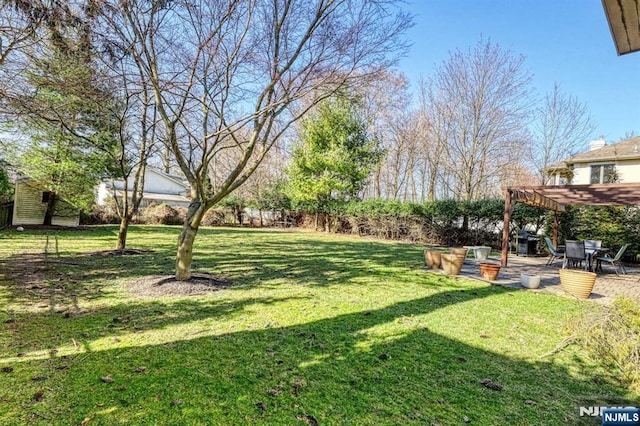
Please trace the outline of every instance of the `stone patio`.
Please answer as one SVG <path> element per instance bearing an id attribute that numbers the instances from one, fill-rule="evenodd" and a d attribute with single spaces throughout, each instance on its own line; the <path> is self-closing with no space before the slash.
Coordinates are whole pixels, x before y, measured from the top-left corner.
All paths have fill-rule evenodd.
<path id="1" fill-rule="evenodd" d="M 520 273 L 541 275 L 540 288 L 529 291 L 550 293 L 572 298 L 574 297 L 563 291 L 560 287 L 559 269 L 563 266 L 561 259 L 550 266 L 546 266 L 547 257 L 526 257 L 510 255 L 508 261 L 508 266 L 501 269 L 496 281 L 490 282 L 492 284 L 524 289 L 520 283 Z M 598 303 L 609 304 L 618 296 L 624 295 L 640 303 L 640 269 L 627 267 L 627 275 L 616 275 L 613 269 L 603 266 L 604 271 L 598 271 L 595 286 L 588 300 Z M 465 277 L 483 281 L 479 273 L 478 261 L 469 256 L 465 261 L 460 275 Z M 486 261 L 500 263 L 500 259 L 496 257 L 491 257 Z"/>

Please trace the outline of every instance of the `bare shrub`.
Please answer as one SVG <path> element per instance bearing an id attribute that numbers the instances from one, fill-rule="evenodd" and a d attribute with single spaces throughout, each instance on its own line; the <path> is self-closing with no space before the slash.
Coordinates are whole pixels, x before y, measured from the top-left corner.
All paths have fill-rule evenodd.
<path id="1" fill-rule="evenodd" d="M 120 218 L 117 214 L 114 209 L 109 206 L 94 206 L 92 210 L 87 214 L 81 215 L 81 224 L 84 225 L 115 224 L 120 223 Z"/>
<path id="2" fill-rule="evenodd" d="M 592 358 L 617 371 L 622 379 L 634 392 L 640 392 L 640 305 L 628 298 L 617 298 L 611 306 L 589 312 L 572 321 L 569 325 L 569 329 L 572 334 L 571 339 L 583 347 Z"/>
<path id="3" fill-rule="evenodd" d="M 184 221 L 184 210 L 182 213 L 176 208 L 163 204 L 152 204 L 142 211 L 138 218 L 141 223 L 150 224 L 175 225 L 181 225 Z"/>
<path id="4" fill-rule="evenodd" d="M 216 208 L 212 208 L 205 213 L 201 221 L 201 225 L 206 226 L 221 226 L 227 224 L 233 223 L 233 216 L 231 212 L 226 209 Z"/>

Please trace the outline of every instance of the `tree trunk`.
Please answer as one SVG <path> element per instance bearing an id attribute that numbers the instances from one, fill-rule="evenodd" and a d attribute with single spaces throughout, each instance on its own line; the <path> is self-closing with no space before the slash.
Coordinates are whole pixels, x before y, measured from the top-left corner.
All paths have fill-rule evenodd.
<path id="1" fill-rule="evenodd" d="M 170 172 L 170 167 L 171 151 L 169 147 L 165 147 L 165 150 L 163 151 L 162 160 L 163 169 L 164 173 L 169 174 Z M 154 114 L 154 120 L 155 118 L 155 112 Z"/>
<path id="2" fill-rule="evenodd" d="M 469 229 L 469 216 L 466 214 L 464 214 L 463 217 L 462 230 L 466 231 L 467 230 Z"/>
<path id="3" fill-rule="evenodd" d="M 178 239 L 178 243 L 176 259 L 176 273 L 175 278 L 179 281 L 184 281 L 190 279 L 191 275 L 191 267 L 193 256 L 193 246 L 201 220 L 205 212 L 204 204 L 200 202 L 194 201 L 189 206 L 183 227 Z"/>
<path id="4" fill-rule="evenodd" d="M 47 206 L 43 222 L 43 225 L 49 226 L 52 225 L 52 220 L 55 212 L 57 197 L 55 192 L 49 192 L 49 194 L 47 202 Z"/>
<path id="5" fill-rule="evenodd" d="M 243 216 L 242 218 L 243 209 L 239 207 L 237 209 L 236 207 L 236 212 L 237 218 L 239 225 L 243 225 Z"/>
<path id="6" fill-rule="evenodd" d="M 123 216 L 121 220 L 118 236 L 116 250 L 123 250 L 126 248 L 126 244 L 128 229 L 131 217 L 127 215 Z"/>

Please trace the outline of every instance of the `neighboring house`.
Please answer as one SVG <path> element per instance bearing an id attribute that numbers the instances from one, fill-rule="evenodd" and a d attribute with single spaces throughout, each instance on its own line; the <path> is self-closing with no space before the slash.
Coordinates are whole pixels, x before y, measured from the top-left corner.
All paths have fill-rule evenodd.
<path id="1" fill-rule="evenodd" d="M 51 193 L 39 187 L 35 181 L 27 177 L 18 177 L 15 182 L 12 221 L 12 225 L 41 225 L 43 224 L 49 198 Z M 79 225 L 79 210 L 62 200 L 56 202 L 56 207 L 52 221 L 52 225 L 75 227 Z"/>
<path id="2" fill-rule="evenodd" d="M 175 207 L 188 207 L 190 202 L 188 196 L 189 186 L 182 177 L 165 173 L 152 167 L 147 167 L 145 172 L 143 198 L 140 206 L 143 207 L 153 204 L 165 204 Z M 106 205 L 114 196 L 121 199 L 123 196 L 124 180 L 103 182 L 98 185 L 96 203 L 99 205 Z M 127 186 L 130 192 L 133 187 L 133 178 L 130 178 Z"/>
<path id="3" fill-rule="evenodd" d="M 591 142 L 589 151 L 578 154 L 568 159 L 545 168 L 545 173 L 548 178 L 546 185 L 554 185 L 571 184 L 576 185 L 587 184 L 634 183 L 640 182 L 640 135 L 608 146 L 602 138 Z"/>

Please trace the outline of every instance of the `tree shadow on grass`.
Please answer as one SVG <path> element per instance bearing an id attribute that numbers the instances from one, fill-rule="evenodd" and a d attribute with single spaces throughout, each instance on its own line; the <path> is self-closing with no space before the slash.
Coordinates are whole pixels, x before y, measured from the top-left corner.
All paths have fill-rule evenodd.
<path id="1" fill-rule="evenodd" d="M 67 352 L 83 351 L 91 352 L 97 340 L 101 346 L 115 344 L 129 345 L 124 339 L 135 340 L 143 338 L 145 332 L 155 332 L 158 340 L 167 340 L 161 336 L 164 329 L 182 324 L 203 322 L 197 331 L 191 331 L 192 335 L 205 334 L 215 321 L 232 321 L 240 317 L 249 317 L 255 313 L 252 307 L 304 300 L 303 296 L 279 297 L 267 297 L 250 297 L 230 300 L 224 299 L 181 298 L 174 300 L 150 300 L 121 303 L 88 309 L 75 313 L 64 311 L 55 314 L 48 311 L 13 313 L 3 319 L 4 331 L 0 336 L 0 358 L 20 362 L 31 357 L 41 357 L 43 353 L 50 353 L 57 348 L 68 347 Z M 76 350 L 69 349 L 73 341 Z M 189 338 L 178 335 L 178 339 Z"/>
<path id="2" fill-rule="evenodd" d="M 100 350 L 63 359 L 27 360 L 15 364 L 15 373 L 0 375 L 0 389 L 13 389 L 4 393 L 5 408 L 0 408 L 0 418 L 35 423 L 79 424 L 88 418 L 99 424 L 133 423 L 138 424 L 302 424 L 306 423 L 375 425 L 386 424 L 462 424 L 465 417 L 475 424 L 599 424 L 591 419 L 578 417 L 579 406 L 637 405 L 640 400 L 620 397 L 621 390 L 606 382 L 598 384 L 591 379 L 591 367 L 572 362 L 570 368 L 562 356 L 543 360 L 533 357 L 522 359 L 503 355 L 504 343 L 488 339 L 464 341 L 432 330 L 432 314 L 457 304 L 481 300 L 510 290 L 486 286 L 470 292 L 459 290 L 446 291 L 377 309 L 316 320 L 301 319 L 299 324 L 277 327 L 244 329 L 204 336 L 182 336 L 162 344 L 145 344 L 143 339 L 135 346 Z M 166 309 L 165 323 L 150 323 L 155 329 L 201 318 L 215 318 L 231 314 L 236 309 L 248 309 L 248 305 L 211 307 L 208 312 L 203 301 L 184 300 Z M 37 374 L 48 377 L 42 402 L 33 401 L 33 394 L 44 386 L 29 379 Z M 454 317 L 448 331 L 469 325 Z M 113 383 L 102 383 L 101 376 L 111 376 Z M 107 317 L 118 312 L 106 309 L 101 315 Z M 499 320 L 499 313 L 486 312 Z M 148 309 L 156 309 L 155 303 L 149 303 Z M 486 380 L 498 386 L 487 387 Z M 261 317 L 252 320 L 260 325 Z"/>
<path id="3" fill-rule="evenodd" d="M 206 248 L 196 249 L 193 268 L 217 273 L 230 274 L 231 280 L 249 283 L 264 282 L 282 279 L 293 279 L 300 283 L 313 286 L 326 286 L 349 284 L 364 277 L 375 277 L 384 278 L 402 271 L 415 270 L 424 264 L 421 251 L 412 245 L 364 240 L 350 241 L 346 239 L 336 238 L 327 242 L 322 235 L 312 239 L 307 232 L 294 235 L 288 234 L 286 239 L 282 239 L 282 232 L 272 231 L 255 232 L 255 238 L 232 250 L 210 250 Z M 200 242 L 214 236 L 203 235 Z"/>

